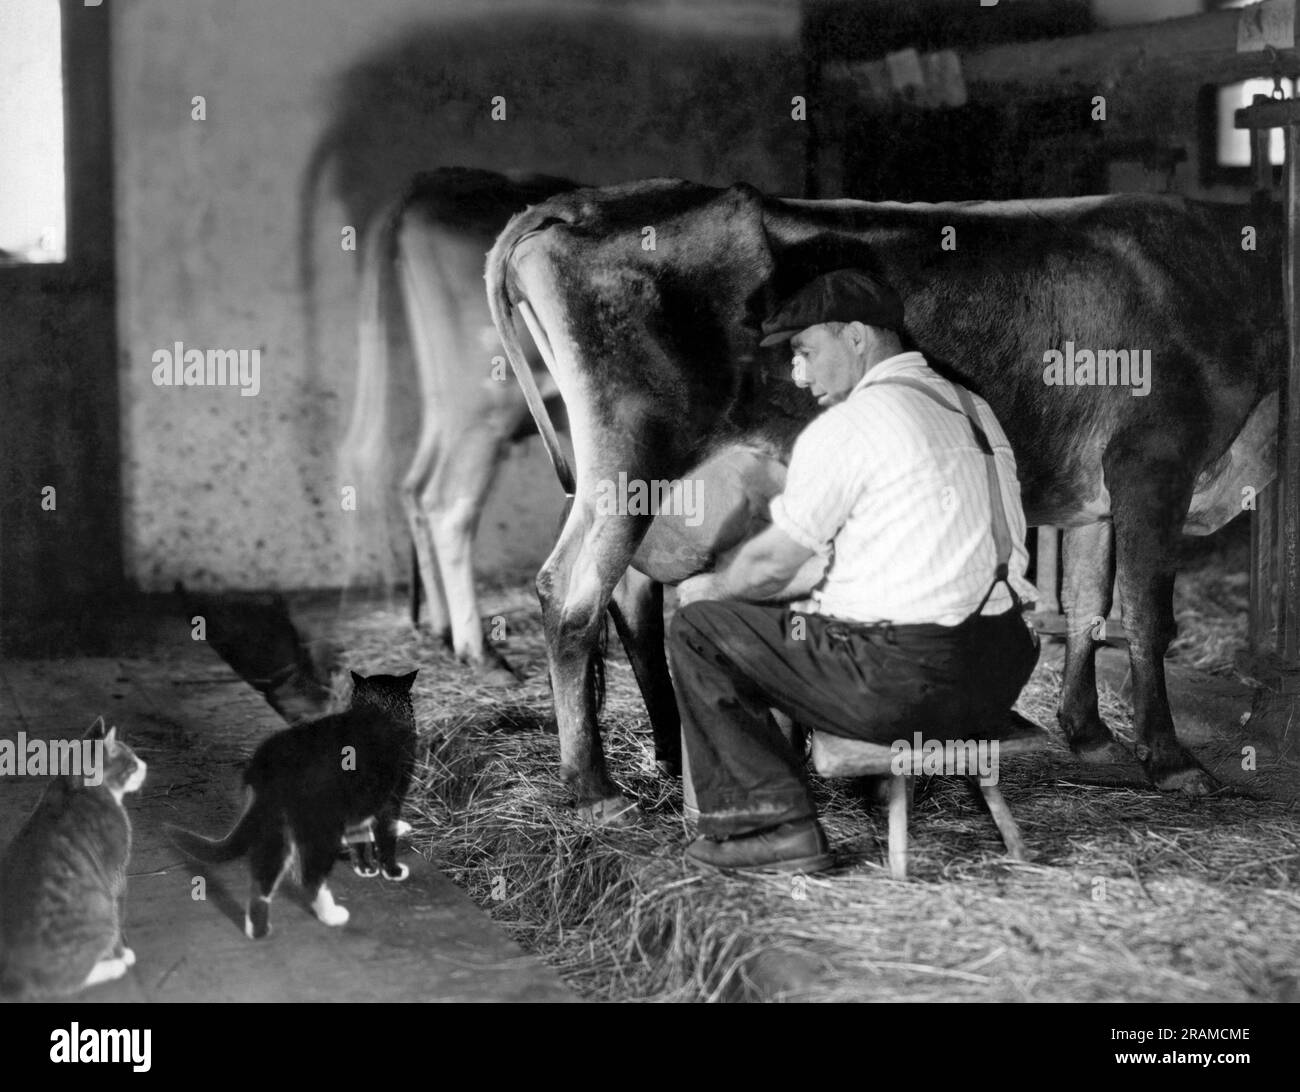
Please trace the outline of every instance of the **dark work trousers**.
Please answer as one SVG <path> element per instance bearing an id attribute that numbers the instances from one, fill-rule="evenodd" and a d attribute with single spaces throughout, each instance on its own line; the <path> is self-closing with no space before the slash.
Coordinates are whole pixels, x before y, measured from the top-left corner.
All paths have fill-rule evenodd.
<path id="1" fill-rule="evenodd" d="M 787 606 L 727 601 L 698 601 L 676 611 L 670 629 L 670 655 L 683 732 L 700 813 L 699 830 L 706 837 L 722 839 L 756 833 L 783 823 L 815 817 L 804 771 L 804 755 L 793 753 L 769 712 L 775 707 L 806 729 L 885 744 L 922 732 L 925 739 L 958 740 L 979 738 L 980 728 L 1002 724 L 1037 662 L 1039 641 L 1017 609 L 996 616 L 974 616 L 957 626 L 915 625 L 869 627 L 824 616 L 792 613 Z"/>

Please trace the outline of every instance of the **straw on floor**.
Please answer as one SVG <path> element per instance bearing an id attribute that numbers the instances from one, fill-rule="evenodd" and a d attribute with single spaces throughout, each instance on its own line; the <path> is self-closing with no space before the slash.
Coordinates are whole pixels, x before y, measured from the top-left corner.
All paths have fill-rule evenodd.
<path id="1" fill-rule="evenodd" d="M 910 881 L 891 882 L 885 866 L 884 818 L 852 783 L 815 783 L 822 818 L 842 863 L 836 872 L 808 878 L 711 877 L 684 864 L 680 785 L 657 776 L 644 710 L 625 659 L 612 655 L 603 733 L 611 774 L 642 803 L 644 818 L 636 829 L 596 830 L 579 822 L 560 782 L 540 623 L 530 581 L 486 591 L 487 614 L 506 619 L 505 652 L 529 680 L 511 693 L 482 684 L 427 639 L 413 634 L 399 606 L 345 619 L 337 631 L 356 671 L 422 669 L 416 690 L 418 721 L 427 751 L 408 804 L 415 846 L 464 888 L 525 946 L 551 962 L 574 988 L 591 999 L 654 1001 L 796 998 L 815 1000 L 1101 1001 L 1300 1000 L 1300 816 L 1286 803 L 1227 793 L 1198 801 L 1163 796 L 1146 785 L 1136 765 L 1100 769 L 1078 765 L 1058 738 L 1050 752 L 1005 764 L 1002 785 L 1035 860 L 1022 866 L 1006 861 L 992 825 L 961 781 L 937 778 L 919 791 L 912 828 Z M 1180 591 L 1183 631 L 1175 658 L 1223 672 L 1244 627 L 1240 583 L 1222 580 L 1213 569 L 1211 582 Z M 1022 712 L 1054 732 L 1060 670 L 1042 662 L 1018 704 Z M 1113 693 L 1102 691 L 1102 716 L 1131 739 L 1130 710 Z"/>

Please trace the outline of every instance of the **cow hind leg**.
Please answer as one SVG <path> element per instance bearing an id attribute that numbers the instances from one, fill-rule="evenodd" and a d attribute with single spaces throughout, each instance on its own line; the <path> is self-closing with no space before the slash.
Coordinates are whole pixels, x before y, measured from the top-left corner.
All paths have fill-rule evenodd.
<path id="1" fill-rule="evenodd" d="M 1066 649 L 1058 721 L 1072 751 L 1084 762 L 1103 764 L 1127 761 L 1131 756 L 1115 738 L 1099 714 L 1094 657 L 1100 644 L 1099 628 L 1103 631 L 1111 607 L 1113 582 L 1113 535 L 1111 524 L 1098 522 L 1079 527 L 1067 528 L 1064 533 L 1064 595 L 1067 626 Z"/>
<path id="2" fill-rule="evenodd" d="M 420 430 L 415 454 L 401 487 L 402 502 L 414 544 L 418 571 L 428 609 L 430 630 L 434 638 L 449 646 L 454 635 L 446 597 L 437 563 L 435 542 L 422 498 L 439 465 L 447 459 L 446 429 L 448 416 L 464 408 L 449 404 L 440 375 L 446 368 L 460 365 L 457 356 L 442 349 L 441 328 L 454 322 L 456 310 L 437 259 L 437 252 L 427 231 L 409 220 L 399 234 L 398 270 L 421 403 Z M 413 623 L 419 624 L 413 608 Z"/>
<path id="3" fill-rule="evenodd" d="M 426 415 L 415 455 L 401 485 L 401 498 L 412 540 L 415 562 L 412 578 L 422 587 L 428 610 L 428 627 L 434 638 L 450 647 L 451 641 L 451 624 L 445 595 L 435 559 L 434 545 L 427 517 L 420 498 L 438 456 L 436 432 L 431 426 L 426 408 Z M 412 587 L 412 623 L 418 627 L 419 622 L 416 606 L 418 591 Z"/>
<path id="4" fill-rule="evenodd" d="M 450 619 L 453 649 L 458 658 L 472 665 L 487 682 L 510 686 L 519 680 L 501 654 L 485 640 L 475 591 L 472 549 L 481 514 L 500 462 L 503 437 L 491 417 L 474 427 L 447 439 L 446 456 L 437 462 L 423 493 L 422 506 L 432 537 L 434 551 Z"/>
<path id="5" fill-rule="evenodd" d="M 416 361 L 423 410 L 420 443 L 402 492 L 416 547 L 422 581 L 430 601 L 431 628 L 461 659 L 496 676 L 494 682 L 509 683 L 517 680 L 499 657 L 486 654 L 470 559 L 472 539 L 500 453 L 503 422 L 481 384 L 487 381 L 475 354 L 464 300 L 456 292 L 456 259 L 449 251 L 445 258 L 437 238 L 425 226 L 411 225 L 402 232 L 400 271 L 410 337 Z"/>
<path id="6" fill-rule="evenodd" d="M 1104 461 L 1114 524 L 1119 583 L 1129 639 L 1137 755 L 1153 784 L 1159 789 L 1200 796 L 1212 790 L 1216 784 L 1191 753 L 1177 741 L 1167 694 L 1163 658 L 1176 631 L 1173 610 L 1176 546 L 1193 488 L 1186 468 L 1195 464 L 1190 443 L 1184 451 L 1171 440 L 1146 429 L 1141 434 L 1118 438 L 1108 449 Z"/>
<path id="7" fill-rule="evenodd" d="M 662 584 L 630 568 L 615 589 L 611 612 L 646 705 L 654 737 L 656 762 L 666 776 L 679 776 L 681 772 L 681 725 L 665 654 Z"/>
<path id="8" fill-rule="evenodd" d="M 594 682 L 595 660 L 604 626 L 604 616 L 616 584 L 623 575 L 646 524 L 637 518 L 595 515 L 590 504 L 575 503 L 560 538 L 538 576 L 537 584 L 547 638 L 547 648 L 561 750 L 561 777 L 573 790 L 580 816 L 601 825 L 627 825 L 639 818 L 635 803 L 621 794 L 608 775 L 598 729 Z"/>

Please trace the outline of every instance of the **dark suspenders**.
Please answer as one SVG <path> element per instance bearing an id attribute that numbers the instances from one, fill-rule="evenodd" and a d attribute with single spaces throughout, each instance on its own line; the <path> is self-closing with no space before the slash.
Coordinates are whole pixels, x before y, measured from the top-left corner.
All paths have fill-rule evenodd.
<path id="1" fill-rule="evenodd" d="M 960 384 L 951 383 L 961 404 L 961 408 L 954 406 L 927 384 L 919 380 L 906 377 L 890 377 L 876 381 L 875 385 L 891 384 L 905 386 L 925 395 L 947 411 L 962 414 L 967 418 L 977 445 L 985 458 L 990 503 L 991 525 L 997 557 L 997 565 L 993 581 L 973 613 L 978 616 L 999 582 L 1006 584 L 1016 609 L 1020 609 L 1021 601 L 1009 581 L 1009 562 L 1012 551 L 1012 541 L 1000 490 L 1000 484 L 993 449 L 984 430 L 980 424 L 973 398 L 969 390 Z"/>

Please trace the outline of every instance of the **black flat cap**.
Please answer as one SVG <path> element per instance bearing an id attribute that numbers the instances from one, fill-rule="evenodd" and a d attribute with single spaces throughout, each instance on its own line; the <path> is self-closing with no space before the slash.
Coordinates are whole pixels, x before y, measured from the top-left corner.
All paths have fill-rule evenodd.
<path id="1" fill-rule="evenodd" d="M 774 345 L 787 340 L 808 327 L 827 322 L 857 322 L 898 331 L 903 330 L 903 307 L 901 299 L 889 284 L 858 269 L 845 268 L 818 276 L 790 295 L 762 324 L 762 346 Z"/>

